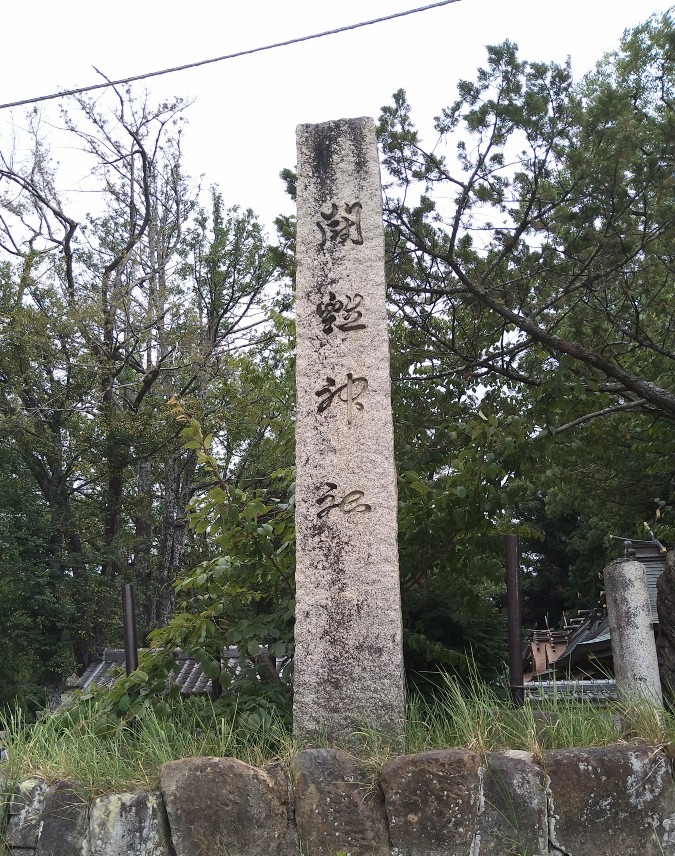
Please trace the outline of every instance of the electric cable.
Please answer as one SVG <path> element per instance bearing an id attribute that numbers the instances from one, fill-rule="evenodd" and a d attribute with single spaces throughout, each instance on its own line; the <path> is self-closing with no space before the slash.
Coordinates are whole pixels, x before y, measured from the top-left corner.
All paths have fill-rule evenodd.
<path id="1" fill-rule="evenodd" d="M 151 72 L 114 80 L 108 80 L 104 82 L 6 103 L 0 105 L 0 110 L 20 106 L 81 94 L 87 92 L 130 83 L 162 75 L 178 72 L 205 65 L 284 47 L 341 33 L 373 25 L 455 3 L 461 0 L 440 0 L 424 6 L 398 12 L 385 16 L 309 35 L 294 38 L 280 42 L 241 51 L 230 54 Z"/>

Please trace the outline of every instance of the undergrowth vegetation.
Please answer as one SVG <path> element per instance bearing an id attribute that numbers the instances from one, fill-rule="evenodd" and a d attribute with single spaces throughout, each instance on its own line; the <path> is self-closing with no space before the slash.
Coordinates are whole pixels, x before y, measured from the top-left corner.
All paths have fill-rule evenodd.
<path id="1" fill-rule="evenodd" d="M 103 729 L 90 700 L 65 712 L 50 714 L 31 726 L 18 715 L 0 718 L 0 729 L 4 729 L 9 758 L 0 768 L 7 780 L 17 782 L 34 776 L 50 781 L 65 778 L 81 782 L 93 795 L 137 789 L 156 788 L 160 765 L 168 761 L 193 756 L 230 756 L 256 766 L 288 758 L 295 748 L 287 717 L 270 715 L 261 721 L 244 716 L 227 717 L 220 715 L 210 698 L 171 701 L 164 712 L 149 707 L 143 717 L 129 716 Z M 566 699 L 529 700 L 519 709 L 507 702 L 499 690 L 476 679 L 463 684 L 448 675 L 430 697 L 410 696 L 403 751 L 409 753 L 456 747 L 467 748 L 480 753 L 510 749 L 526 750 L 541 760 L 544 750 L 635 743 L 669 747 L 675 736 L 675 720 L 669 714 L 642 703 L 630 704 L 615 702 L 604 705 Z M 380 734 L 365 729 L 355 735 L 356 752 L 368 769 L 376 770 L 393 754 L 401 751 Z"/>
<path id="2" fill-rule="evenodd" d="M 36 777 L 51 781 L 66 779 L 78 781 L 93 794 L 101 794 L 156 787 L 159 767 L 166 762 L 192 756 L 222 756 L 234 757 L 253 765 L 263 765 L 273 758 L 285 756 L 290 739 L 288 729 L 281 718 L 268 717 L 263 723 L 252 723 L 240 716 L 230 721 L 219 715 L 208 698 L 172 701 L 163 715 L 150 707 L 142 718 L 120 719 L 116 726 L 102 731 L 96 712 L 89 706 L 82 706 L 66 712 L 49 714 L 35 724 L 27 724 L 19 714 L 0 719 L 0 728 L 5 730 L 8 759 L 5 763 L 6 777 L 13 781 Z"/>

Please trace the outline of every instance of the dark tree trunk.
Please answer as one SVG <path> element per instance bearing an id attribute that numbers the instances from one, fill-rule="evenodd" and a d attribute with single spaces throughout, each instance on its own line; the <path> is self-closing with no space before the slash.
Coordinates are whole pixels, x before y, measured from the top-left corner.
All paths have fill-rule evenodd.
<path id="1" fill-rule="evenodd" d="M 128 448 L 123 446 L 115 432 L 111 431 L 107 441 L 105 455 L 107 467 L 107 487 L 104 503 L 104 547 L 105 553 L 102 565 L 102 572 L 104 577 L 109 580 L 116 579 L 121 569 L 121 563 L 119 551 L 119 537 L 121 529 L 123 493 L 124 483 L 124 471 L 128 461 L 129 453 Z"/>
<path id="2" fill-rule="evenodd" d="M 657 607 L 659 622 L 659 633 L 657 641 L 657 651 L 663 694 L 668 705 L 672 707 L 675 702 L 675 550 L 670 550 L 666 557 L 666 566 L 664 571 L 657 581 Z"/>
<path id="3" fill-rule="evenodd" d="M 164 489 L 164 509 L 159 560 L 155 578 L 156 594 L 153 617 L 154 626 L 164 626 L 172 613 L 174 602 L 174 594 L 172 585 L 179 573 L 186 544 L 188 519 L 186 507 L 192 494 L 196 465 L 196 454 L 190 449 L 181 467 L 181 452 L 177 451 L 171 455 L 166 467 Z"/>
<path id="4" fill-rule="evenodd" d="M 152 467 L 149 460 L 143 460 L 138 463 L 137 474 L 137 495 L 135 521 L 135 535 L 133 569 L 136 592 L 136 607 L 139 619 L 140 638 L 143 640 L 152 627 L 153 610 L 152 551 L 153 536 L 152 481 Z"/>

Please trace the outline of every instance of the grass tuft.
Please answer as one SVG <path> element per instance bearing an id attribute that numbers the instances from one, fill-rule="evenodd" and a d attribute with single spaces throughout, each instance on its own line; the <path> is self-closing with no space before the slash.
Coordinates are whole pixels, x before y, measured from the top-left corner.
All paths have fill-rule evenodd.
<path id="1" fill-rule="evenodd" d="M 110 793 L 149 789 L 157 787 L 159 767 L 168 761 L 197 756 L 233 757 L 257 767 L 287 754 L 288 732 L 282 724 L 271 719 L 253 726 L 240 721 L 236 727 L 215 713 L 209 700 L 199 699 L 175 704 L 169 715 L 159 716 L 150 708 L 141 720 L 119 725 L 101 733 L 97 717 L 73 716 L 69 713 L 49 714 L 33 725 L 26 724 L 19 715 L 0 717 L 0 728 L 4 728 L 9 759 L 4 765 L 11 779 L 17 782 L 34 776 L 50 782 L 65 778 L 79 782 L 94 796 Z"/>
<path id="2" fill-rule="evenodd" d="M 208 698 L 175 701 L 168 714 L 159 715 L 150 708 L 142 718 L 126 724 L 112 723 L 103 731 L 99 717 L 82 705 L 67 713 L 49 714 L 35 724 L 27 724 L 19 714 L 0 714 L 0 730 L 4 730 L 9 759 L 0 766 L 0 780 L 9 783 L 1 790 L 8 791 L 12 784 L 35 776 L 49 782 L 64 779 L 76 780 L 93 795 L 157 788 L 159 766 L 168 761 L 197 756 L 233 757 L 259 767 L 276 760 L 286 761 L 295 749 L 290 729 L 280 720 L 270 717 L 248 723 L 245 716 L 230 721 L 217 714 Z M 473 677 L 464 682 L 445 674 L 431 697 L 410 694 L 404 744 L 399 746 L 372 730 L 355 733 L 353 754 L 360 760 L 370 780 L 376 781 L 382 766 L 393 754 L 461 747 L 483 753 L 511 749 L 530 751 L 540 761 L 545 750 L 641 743 L 668 749 L 675 744 L 675 720 L 672 715 L 644 703 L 613 703 L 600 706 L 586 700 L 574 701 L 561 697 L 550 699 L 529 699 L 518 709 L 505 700 L 500 690 Z M 0 793 L 0 815 L 3 801 Z"/>
<path id="3" fill-rule="evenodd" d="M 671 715 L 645 701 L 627 703 L 618 701 L 600 705 L 587 699 L 573 700 L 562 696 L 546 699 L 527 697 L 523 706 L 518 708 L 506 701 L 498 689 L 482 682 L 474 676 L 462 683 L 455 676 L 445 675 L 430 700 L 415 696 L 410 699 L 406 736 L 407 752 L 418 752 L 433 748 L 464 747 L 480 753 L 510 749 L 529 751 L 540 760 L 545 750 L 603 746 L 631 743 L 641 743 L 664 746 L 675 740 L 675 722 Z"/>

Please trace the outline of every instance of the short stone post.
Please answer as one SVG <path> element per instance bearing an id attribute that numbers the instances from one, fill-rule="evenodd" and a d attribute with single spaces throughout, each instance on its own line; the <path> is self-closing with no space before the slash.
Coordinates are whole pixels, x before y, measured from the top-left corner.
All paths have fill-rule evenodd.
<path id="1" fill-rule="evenodd" d="M 298 126 L 297 239 L 297 420 L 296 424 L 297 504 L 297 591 L 294 675 L 294 730 L 302 745 L 310 745 L 323 732 L 335 746 L 353 743 L 353 732 L 366 725 L 396 737 L 401 734 L 404 715 L 404 686 L 397 539 L 397 495 L 394 459 L 384 267 L 384 241 L 379 170 L 373 120 L 361 118 Z"/>
<path id="2" fill-rule="evenodd" d="M 645 571 L 641 563 L 634 560 L 619 559 L 609 564 L 604 570 L 604 575 L 614 668 L 617 686 L 622 697 L 630 700 L 643 699 L 661 708 L 663 704 L 657 657 Z"/>

